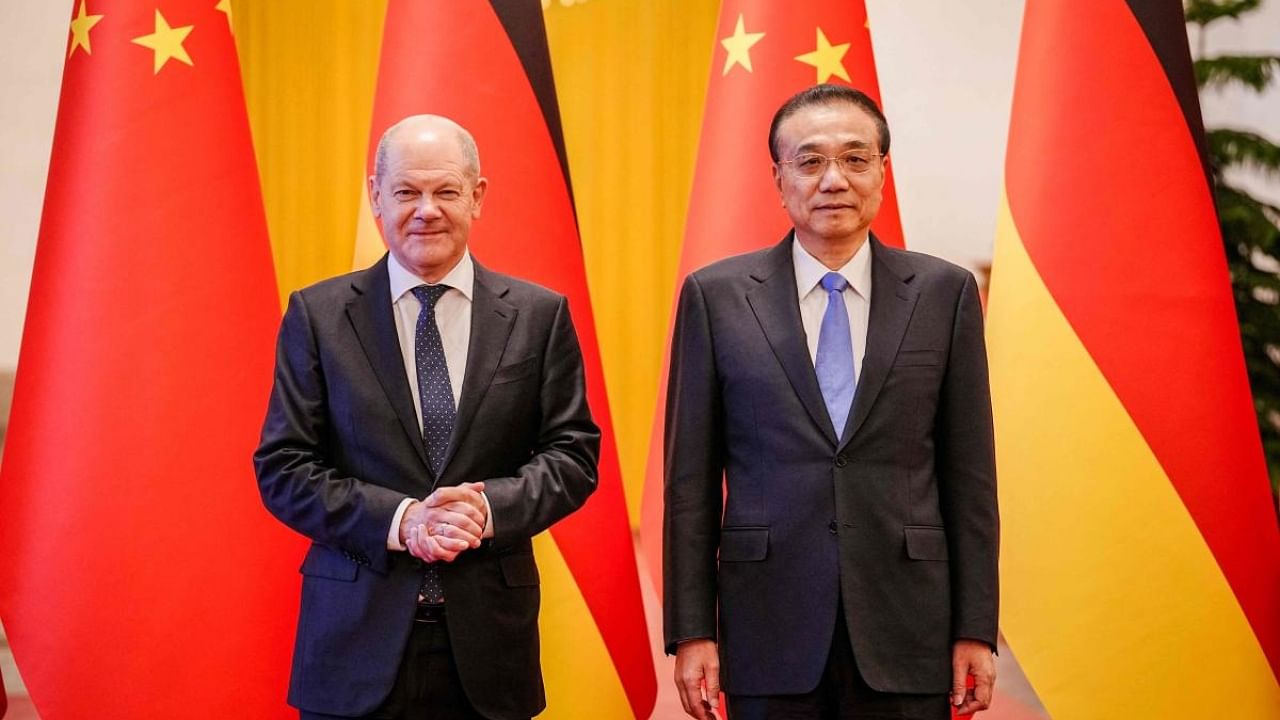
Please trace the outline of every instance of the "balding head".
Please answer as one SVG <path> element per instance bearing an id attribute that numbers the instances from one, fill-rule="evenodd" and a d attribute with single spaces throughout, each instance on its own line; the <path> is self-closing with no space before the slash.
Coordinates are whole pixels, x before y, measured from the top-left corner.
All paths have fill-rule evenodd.
<path id="1" fill-rule="evenodd" d="M 374 177 L 380 179 L 385 175 L 389 148 L 393 142 L 407 139 L 430 141 L 451 138 L 468 162 L 471 176 L 476 179 L 480 173 L 480 166 L 478 149 L 471 133 L 453 120 L 439 115 L 421 114 L 406 117 L 388 128 L 381 137 L 376 148 L 375 159 Z"/>
<path id="2" fill-rule="evenodd" d="M 479 173 L 478 151 L 470 133 L 453 121 L 439 116 L 419 115 L 406 118 L 389 128 L 380 139 L 375 158 L 375 174 L 369 178 L 370 203 L 374 214 L 379 220 L 389 252 L 400 265 L 427 282 L 437 282 L 465 255 L 472 221 L 479 218 L 488 182 Z"/>

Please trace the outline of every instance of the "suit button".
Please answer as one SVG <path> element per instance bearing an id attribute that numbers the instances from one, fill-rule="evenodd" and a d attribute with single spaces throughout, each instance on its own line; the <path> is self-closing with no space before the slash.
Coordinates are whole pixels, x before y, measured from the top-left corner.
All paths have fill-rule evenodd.
<path id="1" fill-rule="evenodd" d="M 841 468 L 845 467 L 848 463 L 847 457 L 843 454 L 838 454 L 835 459 L 835 466 Z"/>
<path id="2" fill-rule="evenodd" d="M 838 533 L 838 527 L 837 522 L 833 520 L 828 525 L 828 529 L 830 533 L 834 535 Z"/>

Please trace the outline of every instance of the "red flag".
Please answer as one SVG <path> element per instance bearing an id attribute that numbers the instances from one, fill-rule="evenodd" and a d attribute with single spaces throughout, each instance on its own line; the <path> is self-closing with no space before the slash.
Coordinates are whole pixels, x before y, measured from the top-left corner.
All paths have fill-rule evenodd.
<path id="1" fill-rule="evenodd" d="M 785 3 L 766 0 L 726 0 L 721 6 L 696 169 L 678 278 L 714 261 L 777 243 L 790 226 L 771 177 L 767 136 L 773 114 L 790 96 L 812 85 L 826 82 L 852 85 L 880 103 L 878 84 L 865 9 L 863 1 L 801 0 Z M 666 382 L 665 370 L 659 390 L 642 503 L 641 534 L 645 557 L 659 597 L 662 593 L 662 445 Z M 886 172 L 881 210 L 871 230 L 889 245 L 903 245 L 891 165 Z"/>
<path id="2" fill-rule="evenodd" d="M 602 433 L 599 488 L 582 509 L 551 528 L 554 544 L 572 576 L 570 587 L 556 586 L 544 571 L 543 645 L 550 713 L 562 717 L 629 712 L 636 718 L 648 718 L 655 700 L 656 685 L 618 459 L 568 175 L 541 8 L 534 0 L 498 3 L 393 0 L 388 5 L 371 132 L 369 167 L 371 173 L 376 142 L 387 127 L 407 115 L 427 113 L 449 116 L 473 133 L 480 151 L 482 172 L 490 181 L 483 218 L 475 224 L 469 246 L 481 263 L 549 287 L 568 296 L 584 357 L 590 406 Z M 625 694 L 618 709 L 607 703 L 577 708 L 582 699 L 601 693 L 590 673 L 615 674 Z M 584 601 L 588 614 L 548 628 L 550 614 L 564 609 L 558 603 Z M 607 654 L 586 667 L 580 659 L 602 642 Z M 372 233 L 366 233 L 356 255 L 367 258 Z M 570 651 L 548 658 L 549 646 L 574 645 Z M 421 29 L 431 27 L 432 42 L 423 43 Z M 544 568 L 557 561 L 538 552 Z"/>
<path id="3" fill-rule="evenodd" d="M 293 570 L 301 547 L 261 506 L 250 462 L 268 395 L 279 306 L 244 100 L 226 2 L 169 0 L 161 5 L 124 0 L 77 0 L 71 32 L 0 486 L 0 613 L 33 702 L 43 718 L 292 717 L 284 702 L 298 584 Z"/>

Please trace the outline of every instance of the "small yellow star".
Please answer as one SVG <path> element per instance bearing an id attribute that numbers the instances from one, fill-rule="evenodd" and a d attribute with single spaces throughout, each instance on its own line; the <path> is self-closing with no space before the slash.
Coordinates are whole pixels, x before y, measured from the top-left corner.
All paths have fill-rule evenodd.
<path id="1" fill-rule="evenodd" d="M 850 82 L 850 77 L 843 65 L 842 61 L 850 46 L 850 42 L 832 46 L 821 29 L 817 28 L 817 47 L 814 51 L 795 57 L 799 61 L 814 66 L 817 70 L 817 83 L 823 83 L 833 75 Z"/>
<path id="2" fill-rule="evenodd" d="M 86 54 L 91 54 L 90 37 L 90 30 L 102 19 L 103 15 L 87 15 L 86 0 L 80 0 L 77 16 L 71 22 L 71 30 L 72 36 L 70 49 L 68 53 L 69 59 L 77 48 L 82 48 Z"/>
<path id="3" fill-rule="evenodd" d="M 749 50 L 764 37 L 766 33 L 749 33 L 745 31 L 743 14 L 739 14 L 734 34 L 721 40 L 722 46 L 726 49 L 727 53 L 722 75 L 726 75 L 734 65 L 742 65 L 748 72 L 752 72 L 752 65 Z"/>
<path id="4" fill-rule="evenodd" d="M 155 29 L 152 34 L 135 38 L 131 42 L 150 48 L 155 52 L 154 63 L 154 74 L 157 74 L 170 58 L 175 59 L 190 66 L 194 64 L 182 44 L 195 26 L 190 25 L 176 28 L 171 28 L 158 9 L 155 12 Z"/>
<path id="5" fill-rule="evenodd" d="M 220 0 L 215 7 L 215 9 L 223 12 L 226 14 L 229 27 L 234 34 L 234 24 L 232 12 L 231 0 Z"/>

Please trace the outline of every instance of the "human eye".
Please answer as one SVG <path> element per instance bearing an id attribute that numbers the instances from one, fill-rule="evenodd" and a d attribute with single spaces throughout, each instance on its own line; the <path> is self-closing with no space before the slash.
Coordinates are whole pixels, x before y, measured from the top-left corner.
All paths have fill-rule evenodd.
<path id="1" fill-rule="evenodd" d="M 401 188 L 394 191 L 393 195 L 397 200 L 404 201 L 412 200 L 417 197 L 418 193 L 411 189 Z"/>
<path id="2" fill-rule="evenodd" d="M 440 190 L 437 194 L 442 200 L 455 200 L 461 196 L 460 190 L 453 188 L 445 188 Z"/>
<path id="3" fill-rule="evenodd" d="M 820 154 L 812 153 L 797 155 L 793 160 L 793 164 L 798 173 L 809 175 L 820 173 L 825 166 L 826 162 L 826 157 Z"/>
<path id="4" fill-rule="evenodd" d="M 871 154 L 863 150 L 855 150 L 844 153 L 840 157 L 842 164 L 849 170 L 853 172 L 864 172 L 869 168 L 871 161 Z"/>

